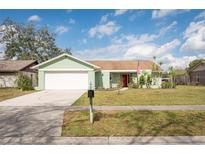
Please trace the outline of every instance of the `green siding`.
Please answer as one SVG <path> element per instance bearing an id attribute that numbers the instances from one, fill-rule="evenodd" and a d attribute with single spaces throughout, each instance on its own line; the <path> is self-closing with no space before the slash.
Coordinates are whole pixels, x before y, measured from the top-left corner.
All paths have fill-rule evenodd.
<path id="1" fill-rule="evenodd" d="M 103 88 L 107 89 L 110 88 L 110 72 L 102 72 L 102 78 Z"/>
<path id="2" fill-rule="evenodd" d="M 95 89 L 95 72 L 93 71 L 88 71 L 88 82 L 89 86 L 88 84 L 88 89 Z"/>
<path id="3" fill-rule="evenodd" d="M 101 71 L 97 71 L 96 73 L 95 71 L 95 84 L 96 88 L 103 88 L 102 75 Z"/>
<path id="4" fill-rule="evenodd" d="M 44 77 L 44 71 L 38 70 L 38 85 L 37 89 L 39 90 L 43 90 L 44 88 L 44 80 L 45 82 Z"/>
<path id="5" fill-rule="evenodd" d="M 67 57 L 63 57 L 56 60 L 52 61 L 51 62 L 46 64 L 42 66 L 40 66 L 40 69 L 90 69 L 93 67 L 86 65 L 88 64 L 85 64 L 81 62 L 77 61 L 74 59 L 72 59 Z"/>

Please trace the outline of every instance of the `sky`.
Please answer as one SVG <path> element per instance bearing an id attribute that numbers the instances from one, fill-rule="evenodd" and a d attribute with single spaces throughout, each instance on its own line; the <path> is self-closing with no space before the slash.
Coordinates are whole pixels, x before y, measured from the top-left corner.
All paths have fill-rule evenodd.
<path id="1" fill-rule="evenodd" d="M 56 33 L 56 43 L 59 48 L 71 48 L 74 56 L 85 60 L 89 60 L 93 59 L 98 60 L 126 60 L 143 59 L 152 60 L 153 56 L 157 57 L 157 62 L 163 62 L 162 68 L 166 70 L 171 66 L 178 68 L 186 68 L 190 61 L 199 58 L 205 58 L 205 10 L 107 10 L 109 9 L 104 10 L 99 10 L 0 10 L 0 24 L 6 18 L 8 17 L 20 23 L 27 23 L 32 22 L 37 27 L 48 26 L 49 30 Z M 4 48 L 2 44 L 0 44 L 0 52 L 3 52 Z"/>

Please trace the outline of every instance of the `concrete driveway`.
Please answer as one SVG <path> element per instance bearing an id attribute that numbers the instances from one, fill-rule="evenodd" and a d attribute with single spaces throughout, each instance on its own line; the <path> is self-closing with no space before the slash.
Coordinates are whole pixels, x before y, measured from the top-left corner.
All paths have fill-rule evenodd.
<path id="1" fill-rule="evenodd" d="M 63 122 L 63 118 L 64 110 L 69 106 L 75 102 L 85 91 L 79 90 L 60 90 L 56 91 L 52 90 L 50 91 L 42 91 L 22 96 L 0 102 L 0 144 L 9 144 L 16 143 L 16 137 L 18 137 L 19 141 L 18 143 L 21 144 L 21 138 L 50 137 L 57 137 L 61 136 L 61 127 Z"/>

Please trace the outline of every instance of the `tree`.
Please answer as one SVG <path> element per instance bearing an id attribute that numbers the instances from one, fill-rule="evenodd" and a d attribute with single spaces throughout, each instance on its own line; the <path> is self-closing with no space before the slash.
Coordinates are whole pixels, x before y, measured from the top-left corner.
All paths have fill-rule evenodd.
<path id="1" fill-rule="evenodd" d="M 174 83 L 176 73 L 172 65 L 170 68 L 169 66 L 169 74 L 171 77 L 171 82 L 173 86 L 173 81 Z"/>
<path id="2" fill-rule="evenodd" d="M 153 56 L 153 59 L 154 63 L 152 65 L 152 76 L 156 78 L 156 77 L 161 76 L 161 73 L 159 67 L 156 63 L 156 56 Z"/>
<path id="3" fill-rule="evenodd" d="M 159 63 L 160 67 L 164 64 L 163 63 L 161 60 Z"/>
<path id="4" fill-rule="evenodd" d="M 156 60 L 156 56 L 153 56 L 154 63 Z"/>
<path id="5" fill-rule="evenodd" d="M 152 84 L 152 79 L 150 75 L 148 75 L 147 78 L 147 83 L 146 81 L 147 88 L 150 88 L 151 82 Z"/>
<path id="6" fill-rule="evenodd" d="M 197 65 L 203 61 L 205 60 L 203 59 L 198 59 L 194 60 L 191 62 L 189 64 L 188 70 L 192 68 Z"/>
<path id="7" fill-rule="evenodd" d="M 67 50 L 64 51 L 57 47 L 55 43 L 55 34 L 49 31 L 48 27 L 43 27 L 38 29 L 32 24 L 20 24 L 15 22 L 10 19 L 6 19 L 1 25 L 3 28 L 2 32 L 4 36 L 0 39 L 0 43 L 5 44 L 5 58 L 9 58 L 10 59 L 15 58 L 24 60 L 31 59 L 36 60 L 39 62 L 45 61 L 58 55 L 64 52 L 69 52 L 70 54 L 70 50 L 65 49 Z"/>
<path id="8" fill-rule="evenodd" d="M 71 48 L 65 48 L 66 49 L 62 50 L 62 53 L 66 53 L 72 55 L 71 50 Z"/>

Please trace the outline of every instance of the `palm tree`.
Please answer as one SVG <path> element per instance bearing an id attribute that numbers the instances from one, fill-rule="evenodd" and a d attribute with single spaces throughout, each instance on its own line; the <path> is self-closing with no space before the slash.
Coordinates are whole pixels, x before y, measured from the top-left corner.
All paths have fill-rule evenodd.
<path id="1" fill-rule="evenodd" d="M 163 62 L 161 60 L 159 63 L 160 67 L 160 69 L 163 64 Z M 162 76 L 162 72 L 160 70 L 160 76 Z"/>
<path id="2" fill-rule="evenodd" d="M 160 67 L 164 64 L 163 63 L 161 60 L 159 63 Z"/>
<path id="3" fill-rule="evenodd" d="M 172 65 L 170 68 L 169 66 L 169 73 L 171 77 L 171 83 L 173 84 L 174 79 L 175 75 L 175 71 Z"/>
<path id="4" fill-rule="evenodd" d="M 153 60 L 156 61 L 156 56 L 153 56 Z"/>

